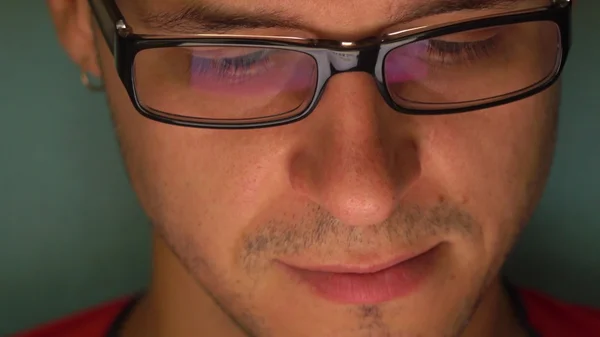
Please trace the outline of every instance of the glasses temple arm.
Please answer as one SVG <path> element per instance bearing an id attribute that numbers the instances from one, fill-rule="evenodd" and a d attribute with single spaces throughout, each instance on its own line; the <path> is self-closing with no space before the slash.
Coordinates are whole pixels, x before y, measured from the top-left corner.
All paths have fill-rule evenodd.
<path id="1" fill-rule="evenodd" d="M 99 25 L 103 36 L 108 44 L 110 50 L 113 55 L 115 51 L 116 35 L 120 28 L 126 29 L 123 16 L 117 6 L 114 0 L 87 0 Z"/>

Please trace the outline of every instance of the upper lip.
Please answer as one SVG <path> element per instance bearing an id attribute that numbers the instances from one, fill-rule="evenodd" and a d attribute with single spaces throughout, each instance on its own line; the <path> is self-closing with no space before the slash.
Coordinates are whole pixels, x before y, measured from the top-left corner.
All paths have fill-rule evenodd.
<path id="1" fill-rule="evenodd" d="M 294 263 L 281 262 L 291 268 L 312 272 L 334 273 L 357 274 L 370 274 L 379 272 L 427 253 L 437 247 L 436 245 L 425 250 L 421 250 L 416 252 L 402 255 L 376 263 L 353 263 L 343 264 L 321 265 L 305 265 Z"/>

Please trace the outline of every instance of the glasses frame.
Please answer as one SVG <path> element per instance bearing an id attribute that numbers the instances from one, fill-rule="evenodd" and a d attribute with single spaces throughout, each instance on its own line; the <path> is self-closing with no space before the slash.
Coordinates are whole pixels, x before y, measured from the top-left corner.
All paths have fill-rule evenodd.
<path id="1" fill-rule="evenodd" d="M 158 122 L 187 127 L 225 129 L 245 129 L 260 128 L 284 125 L 304 119 L 314 111 L 318 104 L 328 81 L 337 74 L 348 72 L 365 72 L 373 76 L 379 91 L 388 106 L 398 112 L 413 115 L 437 115 L 461 113 L 491 108 L 524 99 L 544 91 L 556 82 L 563 70 L 571 47 L 571 22 L 572 0 L 554 0 L 548 6 L 481 17 L 441 25 L 423 26 L 391 33 L 354 42 L 293 37 L 214 34 L 160 35 L 135 34 L 132 27 L 128 25 L 114 0 L 88 0 L 103 35 L 113 56 L 117 72 L 136 110 L 144 116 Z M 154 48 L 209 46 L 215 45 L 254 48 L 272 48 L 302 52 L 311 56 L 317 64 L 317 81 L 311 101 L 302 112 L 282 119 L 272 120 L 268 117 L 255 119 L 237 120 L 220 120 L 186 117 L 149 109 L 142 105 L 136 91 L 134 73 L 135 56 L 141 51 Z M 474 102 L 480 102 L 469 106 L 456 106 L 431 110 L 416 109 L 400 105 L 394 101 L 386 86 L 383 68 L 388 53 L 398 47 L 422 40 L 473 29 L 479 29 L 496 26 L 537 21 L 547 21 L 555 23 L 560 29 L 559 53 L 554 71 L 544 80 L 522 90 Z M 333 63 L 351 58 L 356 62 L 354 67 L 347 69 L 337 69 Z"/>

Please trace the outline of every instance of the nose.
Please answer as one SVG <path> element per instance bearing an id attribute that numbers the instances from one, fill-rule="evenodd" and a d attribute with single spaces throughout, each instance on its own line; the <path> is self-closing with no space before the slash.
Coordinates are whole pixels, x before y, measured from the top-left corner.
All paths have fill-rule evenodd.
<path id="1" fill-rule="evenodd" d="M 410 122 L 411 116 L 402 115 L 390 110 L 381 97 L 372 78 L 364 73 L 344 73 L 332 78 L 326 88 L 318 107 L 306 121 L 310 136 L 308 140 L 294 152 L 290 165 L 289 176 L 293 190 L 328 210 L 334 216 L 345 224 L 353 226 L 366 226 L 376 224 L 386 220 L 397 208 L 403 196 L 420 175 L 420 164 L 415 138 L 411 133 Z"/>

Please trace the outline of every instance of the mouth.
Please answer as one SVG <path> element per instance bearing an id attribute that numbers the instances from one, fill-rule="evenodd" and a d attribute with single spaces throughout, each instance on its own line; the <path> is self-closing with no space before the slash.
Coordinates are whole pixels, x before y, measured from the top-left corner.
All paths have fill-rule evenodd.
<path id="1" fill-rule="evenodd" d="M 306 285 L 318 296 L 327 300 L 343 304 L 377 304 L 408 296 L 417 291 L 420 286 L 433 271 L 440 254 L 441 245 L 439 244 L 431 248 L 414 254 L 396 257 L 383 263 L 303 266 L 281 263 L 282 267 L 294 278 Z"/>

